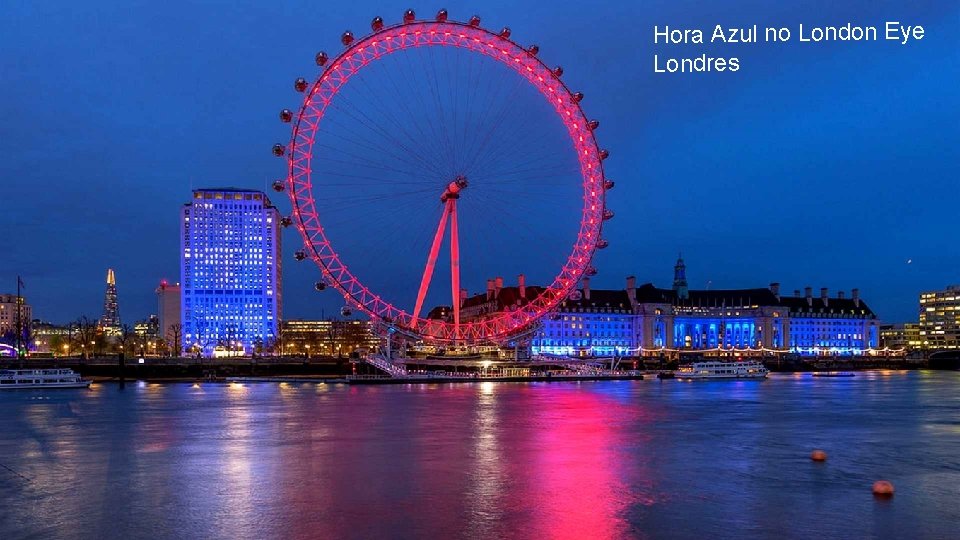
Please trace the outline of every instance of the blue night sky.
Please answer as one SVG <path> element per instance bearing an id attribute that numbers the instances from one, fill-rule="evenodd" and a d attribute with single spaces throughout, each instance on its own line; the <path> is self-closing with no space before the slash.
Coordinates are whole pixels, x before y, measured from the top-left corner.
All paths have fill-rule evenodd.
<path id="1" fill-rule="evenodd" d="M 424 18 L 444 6 L 455 20 L 479 13 L 486 28 L 510 26 L 518 43 L 538 43 L 546 62 L 565 66 L 564 82 L 587 95 L 583 106 L 603 123 L 597 137 L 612 153 L 605 170 L 617 183 L 608 203 L 618 214 L 604 231 L 612 246 L 598 255 L 594 287 L 622 287 L 625 275 L 669 287 L 677 252 L 684 252 L 691 288 L 760 287 L 777 280 L 788 293 L 806 286 L 848 290 L 855 286 L 884 321 L 915 320 L 918 292 L 960 282 L 960 251 L 957 240 L 957 196 L 960 185 L 960 5 L 954 0 L 905 2 L 861 1 L 771 2 L 767 1 L 533 2 L 518 1 L 447 2 L 445 6 L 370 1 L 252 2 L 47 2 L 5 1 L 0 26 L 0 178 L 2 182 L 4 253 L 0 260 L 0 292 L 12 291 L 21 273 L 36 317 L 59 322 L 100 314 L 106 268 L 116 268 L 122 315 L 127 323 L 157 311 L 153 290 L 161 278 L 178 281 L 178 211 L 194 188 L 228 185 L 261 189 L 284 172 L 269 146 L 290 136 L 276 112 L 300 104 L 292 79 L 315 74 L 315 51 L 340 52 L 339 35 L 345 28 L 364 35 L 374 14 L 395 22 L 409 6 Z M 789 26 L 796 37 L 789 44 L 654 46 L 653 25 L 709 29 L 715 26 Z M 300 238 L 292 228 L 284 233 L 285 318 L 314 317 L 340 303 L 310 293 L 317 268 L 292 261 Z M 807 44 L 796 42 L 797 27 L 849 23 L 881 27 L 880 42 Z M 737 73 L 654 74 L 653 54 L 676 57 L 707 55 L 740 58 Z M 923 25 L 925 38 L 905 46 L 881 40 L 886 20 Z M 290 212 L 285 195 L 270 194 L 284 213 Z"/>

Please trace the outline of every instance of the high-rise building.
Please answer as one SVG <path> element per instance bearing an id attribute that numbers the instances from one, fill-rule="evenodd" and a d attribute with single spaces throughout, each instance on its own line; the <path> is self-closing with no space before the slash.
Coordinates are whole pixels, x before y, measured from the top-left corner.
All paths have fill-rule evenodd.
<path id="1" fill-rule="evenodd" d="M 115 275 L 113 269 L 108 269 L 107 273 L 104 300 L 103 312 L 99 322 L 99 326 L 107 335 L 118 335 L 121 331 L 121 322 L 119 312 Z"/>
<path id="2" fill-rule="evenodd" d="M 282 311 L 281 294 L 280 215 L 265 194 L 259 191 L 232 188 L 194 190 L 192 201 L 184 205 L 181 214 L 181 318 L 184 351 L 211 356 L 225 350 L 231 355 L 242 351 L 249 354 L 260 347 L 268 346 L 275 338 Z"/>
<path id="3" fill-rule="evenodd" d="M 11 356 L 16 354 L 15 349 L 17 342 L 17 331 L 19 326 L 21 336 L 19 341 L 22 350 L 27 349 L 27 343 L 30 333 L 30 323 L 32 319 L 32 308 L 25 301 L 23 297 L 15 294 L 1 294 L 0 299 L 0 342 L 6 346 L 0 345 L 0 356 Z M 18 315 L 18 305 L 19 307 L 19 318 Z"/>
<path id="4" fill-rule="evenodd" d="M 162 280 L 156 290 L 158 301 L 158 331 L 160 339 L 174 339 L 176 333 L 182 340 L 182 329 L 177 330 L 177 326 L 181 324 L 181 288 L 179 283 L 171 284 L 166 280 Z"/>
<path id="5" fill-rule="evenodd" d="M 920 310 L 919 317 L 919 337 L 922 349 L 931 350 L 953 350 L 960 349 L 960 285 L 948 286 L 945 290 L 926 292 L 921 293 L 919 301 Z"/>

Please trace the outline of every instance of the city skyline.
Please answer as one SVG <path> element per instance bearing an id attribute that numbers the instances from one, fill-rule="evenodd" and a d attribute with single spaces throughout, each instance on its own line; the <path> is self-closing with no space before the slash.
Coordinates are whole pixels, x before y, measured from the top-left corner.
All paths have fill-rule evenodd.
<path id="1" fill-rule="evenodd" d="M 462 17 L 477 11 L 490 26 L 510 25 L 518 42 L 538 41 L 544 58 L 564 64 L 566 82 L 584 92 L 592 114 L 604 123 L 599 136 L 612 155 L 606 166 L 618 185 L 609 202 L 618 215 L 605 232 L 612 246 L 597 257 L 594 287 L 615 289 L 627 274 L 666 287 L 677 250 L 688 260 L 690 288 L 761 287 L 776 280 L 786 288 L 860 289 L 884 322 L 916 321 L 918 294 L 959 282 L 960 252 L 943 242 L 952 214 L 947 193 L 958 177 L 958 161 L 950 158 L 960 133 L 956 95 L 948 90 L 960 71 L 960 58 L 950 38 L 956 33 L 957 8 L 934 2 L 910 7 L 858 2 L 838 6 L 823 2 L 821 20 L 843 17 L 874 24 L 887 18 L 923 23 L 928 35 L 912 48 L 889 48 L 884 44 L 741 49 L 744 67 L 732 77 L 656 77 L 646 64 L 655 49 L 645 30 L 679 17 L 689 5 L 659 5 L 652 11 L 612 3 L 586 12 L 575 5 L 527 6 L 525 18 L 503 3 L 446 6 Z M 96 318 L 102 307 L 104 269 L 115 268 L 124 318 L 139 320 L 156 311 L 155 288 L 162 278 L 177 281 L 177 208 L 193 189 L 226 183 L 263 191 L 284 172 L 268 147 L 289 135 L 276 121 L 276 110 L 297 105 L 291 74 L 312 75 L 312 56 L 318 49 L 337 50 L 339 32 L 367 28 L 366 12 L 397 20 L 406 6 L 321 7 L 307 4 L 262 12 L 255 6 L 241 13 L 199 9 L 188 12 L 157 6 L 134 12 L 124 25 L 103 7 L 48 10 L 42 6 L 18 6 L 1 26 L 0 45 L 11 52 L 4 68 L 10 82 L 0 91 L 9 123 L 0 129 L 0 175 L 27 180 L 10 184 L 11 220 L 24 227 L 0 264 L 1 292 L 11 292 L 17 273 L 23 276 L 35 317 L 65 323 L 83 314 Z M 338 313 L 342 299 L 312 294 L 317 269 L 293 263 L 297 231 L 286 230 L 285 281 L 290 299 L 284 307 L 288 319 Z M 683 20 L 688 24 L 753 24 L 758 14 L 740 5 L 722 13 L 697 10 Z M 767 5 L 765 16 L 783 25 L 806 22 L 807 10 Z M 567 47 L 566 35 L 581 28 L 604 28 L 604 40 L 580 40 L 578 47 Z M 311 15 L 275 24 L 277 11 Z M 77 97 L 82 106 L 49 97 L 62 93 Z M 42 204 L 33 191 L 37 184 L 48 187 Z M 52 91 L 50 73 L 62 74 L 62 84 Z M 176 33 L 150 22 L 158 18 L 178 29 Z M 289 213 L 289 203 L 278 196 L 281 213 Z M 467 283 L 470 292 L 482 290 L 484 283 Z M 113 31 L 85 32 L 86 25 Z M 36 63 L 21 63 L 29 51 Z"/>

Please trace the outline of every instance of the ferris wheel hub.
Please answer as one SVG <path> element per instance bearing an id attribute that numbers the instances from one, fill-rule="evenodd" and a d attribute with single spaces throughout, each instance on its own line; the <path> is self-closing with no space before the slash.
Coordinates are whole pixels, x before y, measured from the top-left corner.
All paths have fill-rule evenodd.
<path id="1" fill-rule="evenodd" d="M 459 199 L 459 192 L 466 188 L 469 184 L 467 179 L 465 176 L 459 175 L 447 185 L 445 190 L 440 199 L 442 203 L 445 202 L 449 199 Z"/>

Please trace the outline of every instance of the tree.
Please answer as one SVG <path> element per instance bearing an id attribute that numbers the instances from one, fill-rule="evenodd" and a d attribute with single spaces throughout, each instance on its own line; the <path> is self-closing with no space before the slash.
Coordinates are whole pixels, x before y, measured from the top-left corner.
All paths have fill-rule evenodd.
<path id="1" fill-rule="evenodd" d="M 128 345 L 133 345 L 133 342 L 136 336 L 131 327 L 127 324 L 122 324 L 120 331 L 116 338 L 117 343 L 119 346 L 121 354 L 126 355 Z"/>
<path id="2" fill-rule="evenodd" d="M 75 341 L 75 350 L 79 350 L 84 358 L 88 359 L 93 352 L 93 343 L 96 337 L 97 325 L 85 316 L 81 316 L 72 326 L 70 335 Z"/>
<path id="3" fill-rule="evenodd" d="M 169 343 L 172 356 L 179 357 L 182 350 L 182 343 L 183 329 L 181 323 L 174 323 L 169 326 L 167 333 L 167 338 L 169 339 L 170 343 Z"/>

